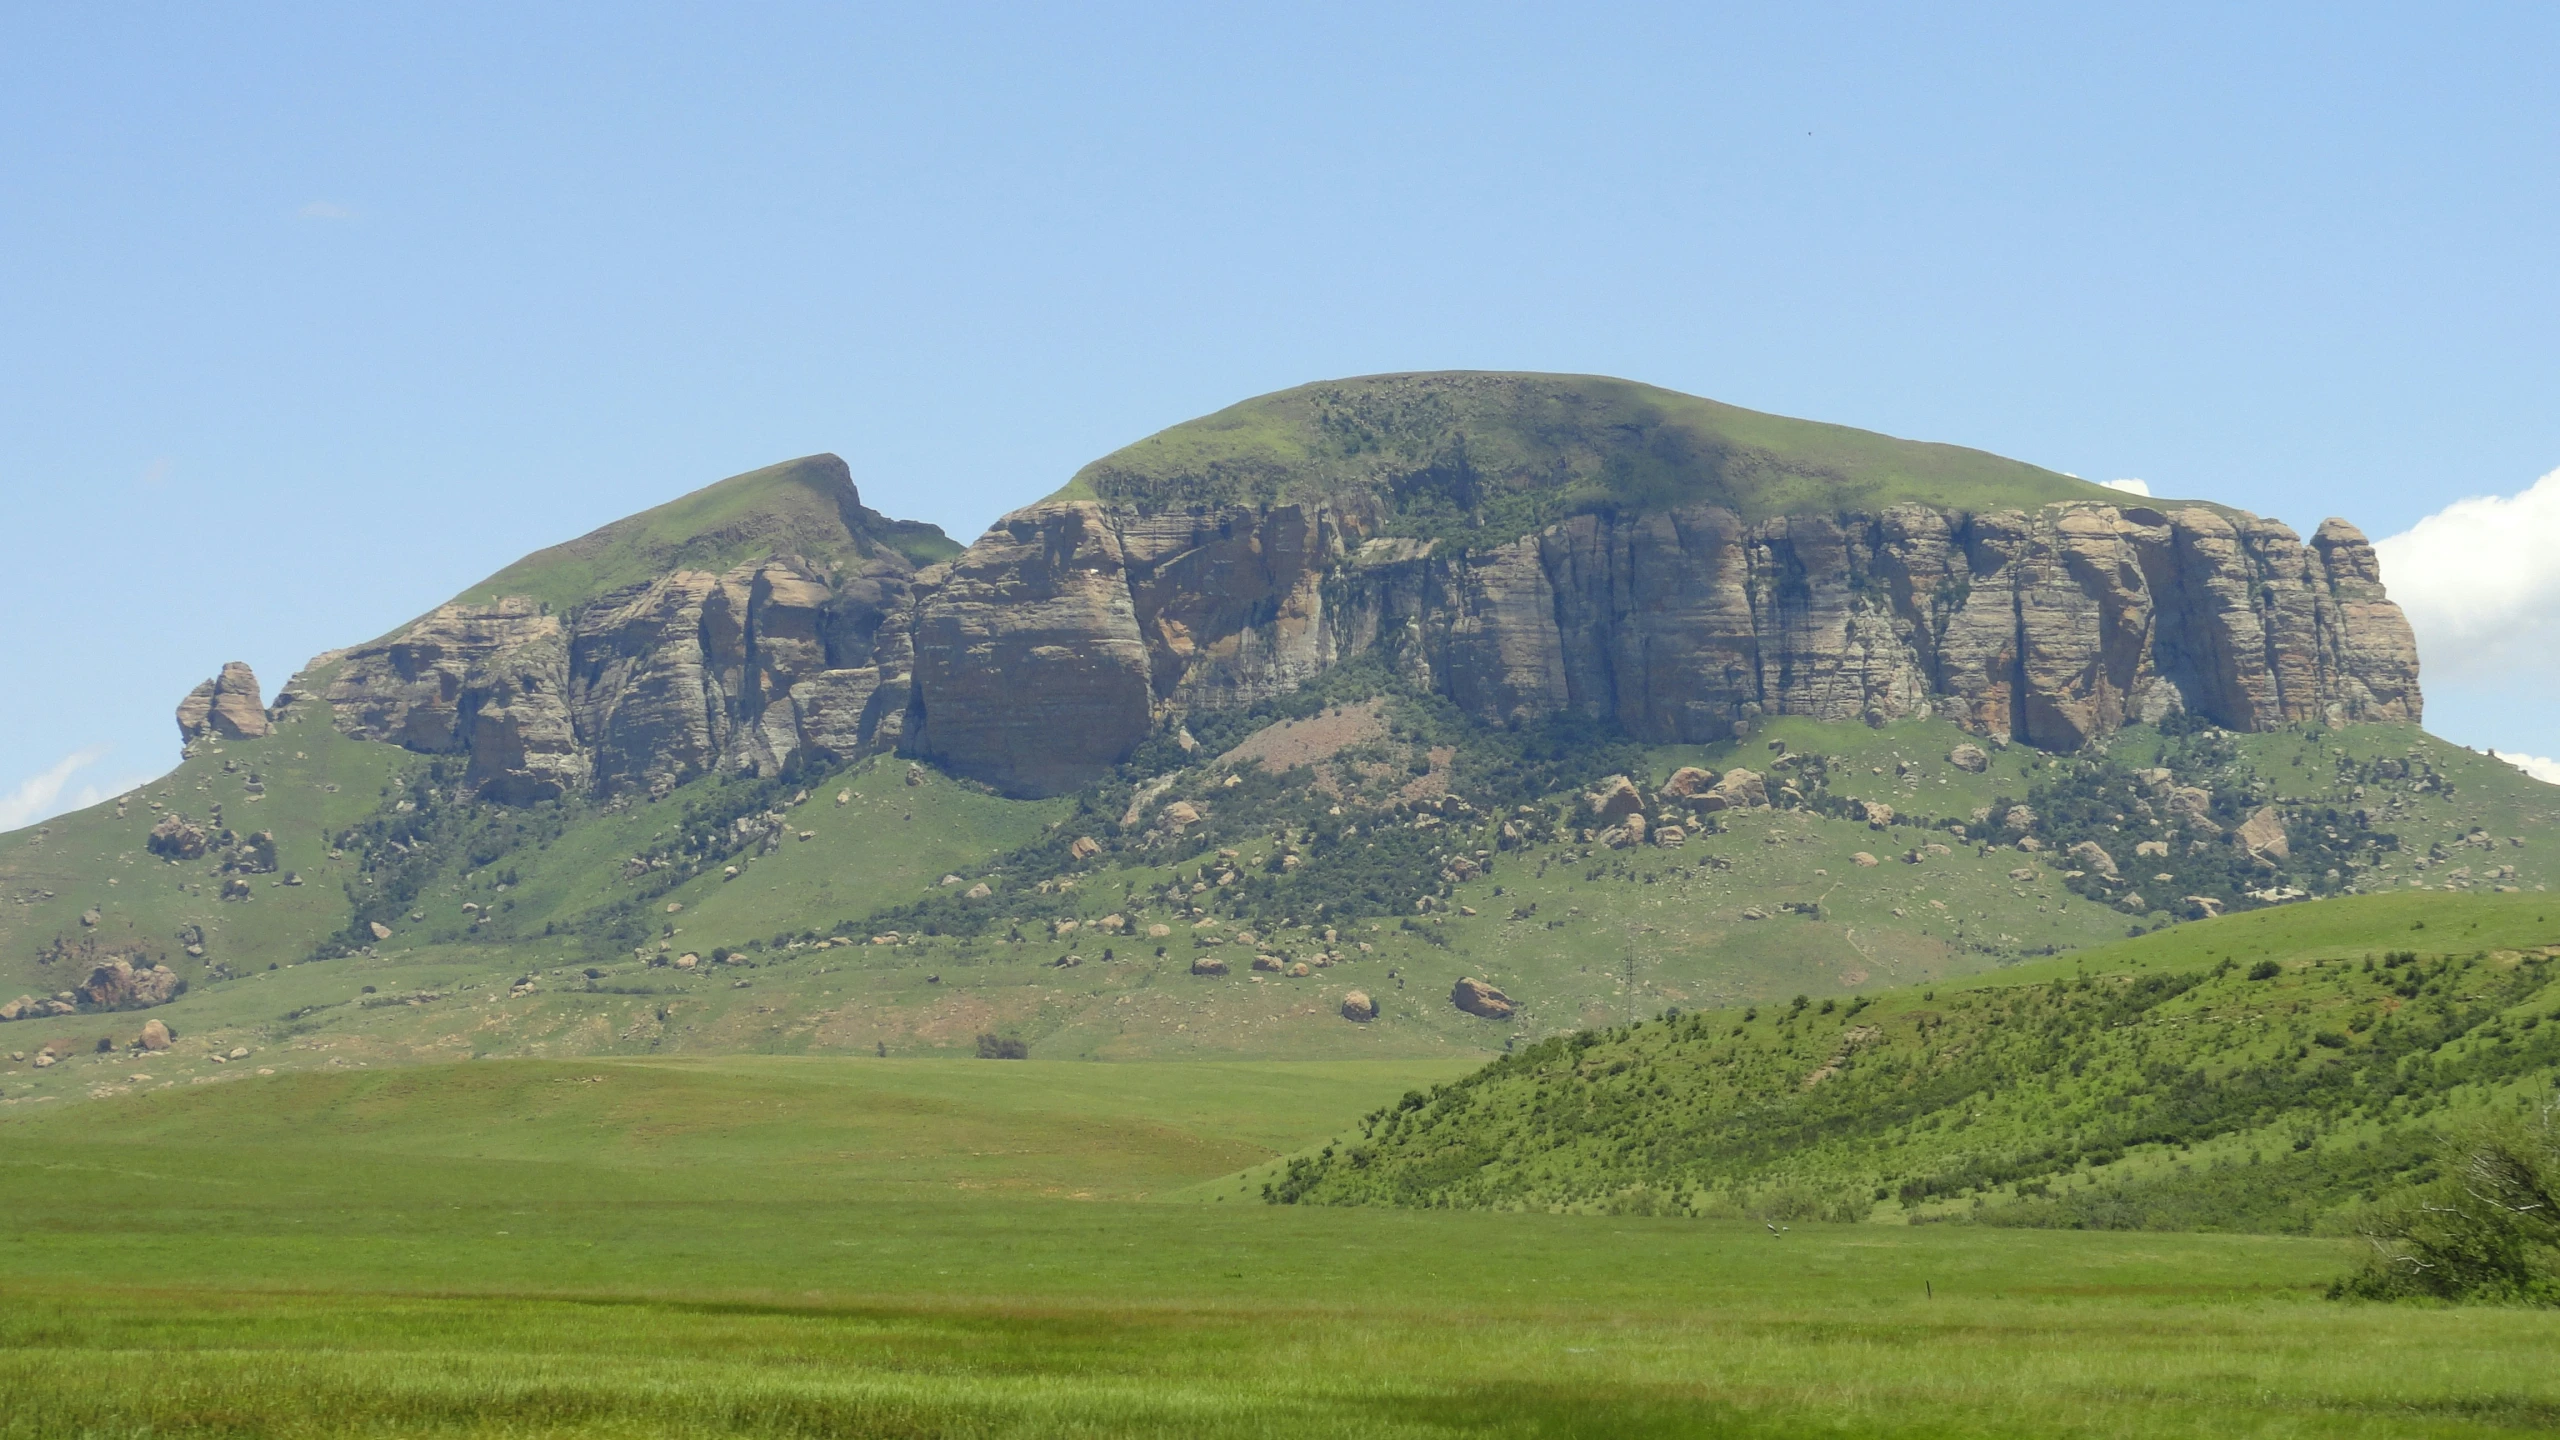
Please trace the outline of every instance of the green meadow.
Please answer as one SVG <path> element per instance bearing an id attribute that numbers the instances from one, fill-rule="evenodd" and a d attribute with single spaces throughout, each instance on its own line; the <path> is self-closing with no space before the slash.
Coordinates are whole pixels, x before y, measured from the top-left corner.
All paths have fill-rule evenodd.
<path id="1" fill-rule="evenodd" d="M 2353 1242 L 2322 1238 L 1729 1221 L 1596 1215 L 1264 1206 L 1233 1193 L 1236 1172 L 1345 1129 L 1383 1098 L 1459 1074 L 1451 1061 L 1128 1064 L 757 1057 L 701 1061 L 485 1061 L 355 1073 L 284 1074 L 13 1111 L 0 1125 L 0 1434 L 51 1435 L 1516 1436 L 1723 1435 L 2475 1435 L 2541 1432 L 2560 1422 L 2559 1319 L 2545 1311 L 2338 1304 L 2321 1293 L 2358 1259 Z"/>

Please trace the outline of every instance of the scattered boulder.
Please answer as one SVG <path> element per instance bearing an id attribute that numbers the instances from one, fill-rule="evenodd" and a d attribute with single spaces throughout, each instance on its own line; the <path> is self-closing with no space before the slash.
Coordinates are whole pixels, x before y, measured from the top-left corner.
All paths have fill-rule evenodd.
<path id="1" fill-rule="evenodd" d="M 1700 808 L 1713 812 L 1728 809 L 1765 808 L 1769 803 L 1767 788 L 1762 775 L 1746 769 L 1737 768 L 1727 772 L 1699 798 Z"/>
<path id="2" fill-rule="evenodd" d="M 2169 846 L 2163 841 L 2150 840 L 2136 843 L 2134 852 L 2137 858 L 2166 858 L 2169 852 Z"/>
<path id="3" fill-rule="evenodd" d="M 2218 829 L 2211 820 L 2212 791 L 2200 787 L 2171 785 L 2167 788 L 2163 797 L 2164 807 L 2172 820 L 2195 828 Z"/>
<path id="4" fill-rule="evenodd" d="M 1070 844 L 1069 853 L 1071 858 L 1080 861 L 1093 858 L 1102 852 L 1102 845 L 1091 836 L 1081 836 Z"/>
<path id="5" fill-rule="evenodd" d="M 2235 832 L 2236 839 L 2252 856 L 2267 861 L 2280 863 L 2289 859 L 2289 842 L 2281 814 L 2275 806 L 2267 805 L 2253 812 Z"/>
<path id="6" fill-rule="evenodd" d="M 1372 998 L 1365 991 L 1356 989 L 1346 993 L 1341 1003 L 1340 1012 L 1344 1019 L 1357 1023 L 1367 1023 L 1375 1018 L 1377 1010 Z"/>
<path id="7" fill-rule="evenodd" d="M 1149 939 L 1164 939 L 1170 937 L 1172 930 L 1170 925 L 1162 923 L 1154 923 L 1147 926 L 1145 933 Z"/>
<path id="8" fill-rule="evenodd" d="M 2022 852 L 2033 853 L 2039 853 L 2045 848 L 2042 841 L 2035 836 L 2027 835 L 2020 838 L 2015 842 L 2016 848 Z"/>
<path id="9" fill-rule="evenodd" d="M 1879 860 L 1873 854 L 1861 851 L 1853 854 L 1851 859 L 1854 864 L 1862 868 L 1873 868 L 1879 865 Z"/>
<path id="10" fill-rule="evenodd" d="M 1987 771 L 1989 764 L 1989 754 L 1977 745 L 1968 742 L 1959 744 L 1948 753 L 1948 762 L 1959 770 L 1978 774 Z"/>
<path id="11" fill-rule="evenodd" d="M 392 937 L 393 931 L 386 925 L 378 921 L 368 923 L 368 928 L 375 941 L 386 941 Z"/>
<path id="12" fill-rule="evenodd" d="M 1849 803 L 1852 816 L 1878 827 L 1892 824 L 1895 816 L 1894 808 L 1890 804 L 1869 800 L 1854 800 Z"/>
<path id="13" fill-rule="evenodd" d="M 1685 829 L 1677 824 L 1664 824 L 1652 832 L 1652 838 L 1655 844 L 1664 847 L 1678 847 L 1685 843 L 1687 836 Z"/>
<path id="14" fill-rule="evenodd" d="M 1286 971 L 1287 975 L 1293 978 L 1305 978 L 1311 975 L 1312 969 L 1308 962 L 1300 961 L 1290 965 Z"/>
<path id="15" fill-rule="evenodd" d="M 1644 807 L 1641 794 L 1626 775 L 1612 775 L 1604 779 L 1586 797 L 1586 803 L 1595 823 L 1602 824 L 1617 822 L 1628 816 L 1640 814 Z"/>
<path id="16" fill-rule="evenodd" d="M 277 843 L 272 832 L 254 832 L 242 841 L 233 864 L 242 872 L 257 874 L 275 873 L 280 867 Z"/>
<path id="17" fill-rule="evenodd" d="M 2223 902 L 2214 897 L 2190 895 L 2183 898 L 2182 903 L 2191 918 L 2202 919 L 2215 918 L 2224 912 Z"/>
<path id="18" fill-rule="evenodd" d="M 147 1052 L 167 1051 L 175 1037 L 163 1021 L 155 1017 L 145 1022 L 134 1042 L 134 1047 Z"/>
<path id="19" fill-rule="evenodd" d="M 2110 881 L 2119 879 L 2117 864 L 2104 848 L 2092 840 L 2084 840 L 2071 845 L 2065 855 L 2071 862 Z"/>
<path id="20" fill-rule="evenodd" d="M 1223 959 L 1209 956 L 1194 958 L 1190 966 L 1190 973 L 1201 976 L 1224 976 L 1230 973 L 1229 967 Z"/>
<path id="21" fill-rule="evenodd" d="M 980 900 L 989 898 L 992 894 L 991 887 L 984 882 L 980 882 L 970 887 L 967 891 L 963 892 L 963 898 L 969 900 Z"/>
<path id="22" fill-rule="evenodd" d="M 139 1009 L 166 1003 L 184 991 L 184 982 L 169 968 L 159 965 L 138 968 L 120 956 L 96 964 L 85 981 L 72 992 L 78 1003 L 96 1008 L 112 1010 Z"/>
<path id="23" fill-rule="evenodd" d="M 226 901 L 244 901 L 254 898 L 254 889 L 245 877 L 235 875 L 228 878 L 223 882 L 220 893 L 220 899 Z"/>
<path id="24" fill-rule="evenodd" d="M 2009 807 L 2000 820 L 2005 829 L 2022 834 L 2033 830 L 2040 819 L 2032 808 L 2023 804 L 2016 804 Z"/>
<path id="25" fill-rule="evenodd" d="M 946 888 L 963 883 L 963 877 L 956 874 L 947 873 L 937 882 L 939 887 Z"/>
<path id="26" fill-rule="evenodd" d="M 1462 1012 L 1488 1019 L 1509 1019 L 1515 1012 L 1515 1007 L 1510 998 L 1497 988 L 1473 977 L 1465 977 L 1457 981 L 1450 994 L 1453 1005 Z"/>
<path id="27" fill-rule="evenodd" d="M 146 839 L 146 850 L 153 855 L 172 860 L 191 860 L 201 858 L 207 853 L 208 839 L 206 832 L 177 814 L 165 815 L 153 828 Z"/>
<path id="28" fill-rule="evenodd" d="M 78 918 L 78 923 L 85 928 L 94 928 L 100 925 L 102 921 L 102 913 L 96 908 L 92 907 L 83 911 Z"/>
<path id="29" fill-rule="evenodd" d="M 1200 822 L 1201 814 L 1197 807 L 1186 801 L 1177 801 L 1166 806 L 1159 814 L 1166 827 L 1178 833 Z"/>
<path id="30" fill-rule="evenodd" d="M 2008 874 L 2010 879 L 2014 881 L 2023 882 L 2033 881 L 2037 876 L 2037 872 L 2034 866 L 2022 866 L 2012 869 Z"/>
<path id="31" fill-rule="evenodd" d="M 1251 963 L 1252 969 L 1258 972 L 1279 973 L 1284 970 L 1284 963 L 1278 957 L 1267 954 L 1257 954 Z"/>
<path id="32" fill-rule="evenodd" d="M 1662 788 L 1661 793 L 1665 798 L 1685 800 L 1704 794 L 1715 784 L 1717 778 L 1715 772 L 1695 766 L 1684 766 L 1674 771 Z"/>
<path id="33" fill-rule="evenodd" d="M 1052 938 L 1062 938 L 1073 934 L 1081 928 L 1081 922 L 1074 919 L 1060 919 L 1052 923 Z"/>

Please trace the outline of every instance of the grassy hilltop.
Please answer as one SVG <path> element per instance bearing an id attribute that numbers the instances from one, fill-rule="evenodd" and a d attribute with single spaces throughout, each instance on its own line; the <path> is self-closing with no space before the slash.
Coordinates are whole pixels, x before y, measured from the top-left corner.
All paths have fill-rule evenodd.
<path id="1" fill-rule="evenodd" d="M 1424 372 L 1327 381 L 1261 396 L 1157 433 L 1089 464 L 1052 499 L 1094 498 L 1155 508 L 1310 499 L 1352 490 L 1373 495 L 1392 518 L 1388 532 L 1497 543 L 1586 508 L 1648 509 L 1713 503 L 1755 520 L 1782 514 L 1835 513 L 1913 501 L 1962 510 L 2029 508 L 2063 500 L 2124 501 L 2120 492 L 1986 452 L 1757 412 L 1647 385 L 1607 377 L 1489 372 Z"/>

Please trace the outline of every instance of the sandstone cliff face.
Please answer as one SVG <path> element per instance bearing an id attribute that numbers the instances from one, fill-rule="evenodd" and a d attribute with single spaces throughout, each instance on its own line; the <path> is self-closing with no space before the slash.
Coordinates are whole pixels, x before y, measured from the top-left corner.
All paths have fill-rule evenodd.
<path id="1" fill-rule="evenodd" d="M 904 621 L 916 567 L 900 553 L 881 545 L 856 545 L 854 562 L 828 568 L 786 553 L 715 573 L 683 567 L 605 594 L 560 615 L 523 596 L 445 605 L 386 640 L 341 653 L 324 695 L 345 733 L 426 752 L 468 755 L 468 783 L 486 798 L 520 804 L 575 793 L 659 792 L 712 769 L 770 773 L 804 750 L 844 759 L 899 740 L 911 687 Z"/>
<path id="2" fill-rule="evenodd" d="M 1511 541 L 1472 549 L 1385 536 L 1378 492 L 1353 488 L 1334 501 L 1168 507 L 1079 499 L 1040 504 L 1008 516 L 958 558 L 925 568 L 872 540 L 848 479 L 823 562 L 784 550 L 717 571 L 680 564 L 557 612 L 523 596 L 447 605 L 387 640 L 338 655 L 324 696 L 349 734 L 468 757 L 470 784 L 497 801 L 657 791 L 711 771 L 770 773 L 802 754 L 838 759 L 902 749 L 1017 794 L 1060 793 L 1102 777 L 1160 726 L 1188 712 L 1251 704 L 1368 654 L 1494 725 L 1579 710 L 1654 743 L 1721 741 L 1763 714 L 1877 722 L 1928 715 L 2051 749 L 2073 749 L 2129 723 L 2191 713 L 2232 728 L 2421 718 L 2414 642 L 2361 533 L 2332 519 L 2306 544 L 2279 523 L 2212 509 L 2077 501 L 1975 513 L 1916 504 L 1751 520 L 1716 505 L 1573 516 Z M 180 711 L 190 734 L 258 722 L 253 678 L 242 709 L 227 671 Z"/>
<path id="3" fill-rule="evenodd" d="M 1465 553 L 1368 535 L 1370 514 L 1299 505 L 1154 514 L 1082 501 L 1034 507 L 992 529 L 917 605 L 916 749 L 1009 790 L 1047 794 L 1095 779 L 1170 715 L 1256 700 L 1372 649 L 1491 724 L 1580 709 L 1654 743 L 1722 740 L 1759 714 L 1882 721 L 1940 713 L 1976 731 L 2069 750 L 2133 721 L 2191 712 L 2232 728 L 2421 718 L 2414 643 L 2361 533 L 2329 520 L 2308 546 L 2279 523 L 2207 509 L 2074 504 L 1974 515 L 1901 504 L 1871 515 L 1782 517 L 1752 524 L 1714 507 L 1640 515 L 1578 516 L 1511 543 Z"/>

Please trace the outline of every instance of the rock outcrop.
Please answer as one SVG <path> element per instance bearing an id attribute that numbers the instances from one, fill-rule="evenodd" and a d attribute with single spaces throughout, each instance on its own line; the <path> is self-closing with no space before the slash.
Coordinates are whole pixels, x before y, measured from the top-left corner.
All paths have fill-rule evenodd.
<path id="1" fill-rule="evenodd" d="M 1050 793 L 1098 776 L 1168 719 L 1285 690 L 1326 666 L 1370 651 L 1493 724 L 1579 709 L 1657 744 L 1721 741 L 1764 714 L 1878 722 L 1942 714 L 1979 733 L 2067 751 L 2132 722 L 2192 713 L 2232 729 L 2421 718 L 2414 639 L 2381 587 L 2371 547 L 2344 521 L 2324 523 L 2310 547 L 2279 523 L 2207 509 L 2085 503 L 1977 515 L 1905 504 L 1868 515 L 1782 517 L 1752 524 L 1720 509 L 1575 517 L 1508 544 L 1453 554 L 1427 543 L 1362 537 L 1368 514 L 1294 506 L 1184 516 L 1172 539 L 1161 517 L 1080 501 L 1022 511 L 989 533 L 920 606 L 916 707 L 927 718 L 920 748 L 959 770 L 1020 793 Z"/>
<path id="2" fill-rule="evenodd" d="M 211 737 L 234 739 L 262 738 L 270 733 L 270 724 L 261 701 L 259 684 L 249 665 L 236 661 L 226 664 L 216 677 L 202 682 L 180 702 L 175 715 L 184 743 Z"/>
<path id="3" fill-rule="evenodd" d="M 137 966 L 121 956 L 98 963 L 74 993 L 79 1004 L 105 1010 L 139 1009 L 169 1002 L 186 989 L 183 980 L 164 965 Z"/>
<path id="4" fill-rule="evenodd" d="M 919 566 L 880 536 L 902 527 L 862 507 L 840 460 L 801 462 L 815 486 L 838 488 L 835 508 L 781 538 L 826 551 L 825 560 L 797 553 L 772 554 L 718 571 L 677 564 L 645 580 L 600 592 L 559 613 L 534 598 L 502 594 L 446 604 L 387 639 L 337 654 L 324 697 L 345 733 L 426 752 L 469 755 L 468 782 L 486 799 L 522 803 L 578 792 L 657 792 L 714 769 L 771 774 L 803 751 L 841 759 L 898 745 L 912 694 L 908 611 Z"/>
<path id="5" fill-rule="evenodd" d="M 1495 1019 L 1509 1019 L 1515 1012 L 1515 1005 L 1507 995 L 1496 987 L 1473 977 L 1465 977 L 1458 980 L 1451 991 L 1451 1002 L 1459 1011 L 1482 1018 Z"/>

